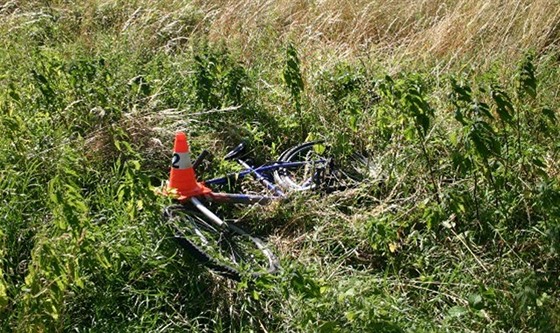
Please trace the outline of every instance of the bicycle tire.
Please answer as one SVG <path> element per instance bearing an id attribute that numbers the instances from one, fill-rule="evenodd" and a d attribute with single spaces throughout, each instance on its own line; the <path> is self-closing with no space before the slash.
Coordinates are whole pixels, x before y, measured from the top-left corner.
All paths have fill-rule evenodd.
<path id="1" fill-rule="evenodd" d="M 291 148 L 282 153 L 279 158 L 279 162 L 307 162 L 300 168 L 280 168 L 273 173 L 274 181 L 285 189 L 298 191 L 309 190 L 317 190 L 321 189 L 329 192 L 355 186 L 362 182 L 366 177 L 363 169 L 369 167 L 369 160 L 363 155 L 356 153 L 352 154 L 343 168 L 336 165 L 333 160 L 319 151 L 326 151 L 322 141 L 312 141 Z"/>
<path id="2" fill-rule="evenodd" d="M 239 282 L 243 276 L 257 277 L 264 274 L 275 274 L 280 268 L 278 259 L 266 246 L 263 241 L 250 235 L 241 228 L 230 223 L 226 223 L 224 228 L 217 228 L 202 214 L 189 209 L 183 205 L 168 206 L 164 211 L 164 216 L 174 232 L 174 240 L 198 262 L 212 271 L 220 275 Z"/>

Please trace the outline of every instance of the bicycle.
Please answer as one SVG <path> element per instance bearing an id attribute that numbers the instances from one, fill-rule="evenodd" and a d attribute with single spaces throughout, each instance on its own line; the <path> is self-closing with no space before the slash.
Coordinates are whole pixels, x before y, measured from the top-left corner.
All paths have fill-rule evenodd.
<path id="1" fill-rule="evenodd" d="M 247 146 L 243 142 L 225 156 L 224 160 L 234 160 L 242 166 L 243 170 L 201 182 L 196 181 L 188 186 L 200 186 L 193 192 L 178 198 L 179 203 L 166 207 L 163 215 L 174 231 L 174 238 L 182 248 L 191 254 L 193 258 L 214 272 L 234 280 L 240 280 L 245 271 L 253 277 L 263 274 L 274 274 L 280 269 L 279 260 L 263 241 L 251 235 L 233 223 L 223 220 L 208 208 L 205 203 L 217 204 L 232 203 L 249 205 L 254 204 L 263 204 L 287 198 L 286 192 L 316 190 L 333 191 L 358 184 L 361 180 L 356 172 L 350 172 L 337 167 L 332 158 L 324 155 L 326 148 L 321 141 L 313 141 L 296 146 L 282 153 L 278 160 L 254 167 L 242 158 Z M 214 192 L 214 189 L 237 183 L 252 174 L 272 195 L 261 195 L 238 193 Z M 179 167 L 182 158 L 188 160 L 185 165 L 196 169 L 210 154 L 204 150 L 194 163 L 190 164 L 190 155 L 175 153 L 171 167 Z M 360 155 L 354 155 L 359 163 L 367 163 L 367 159 Z"/>

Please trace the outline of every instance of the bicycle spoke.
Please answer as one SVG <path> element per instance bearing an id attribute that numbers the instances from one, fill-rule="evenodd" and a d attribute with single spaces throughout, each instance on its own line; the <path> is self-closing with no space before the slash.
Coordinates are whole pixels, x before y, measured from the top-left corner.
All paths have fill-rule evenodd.
<path id="1" fill-rule="evenodd" d="M 265 273 L 273 273 L 278 270 L 279 266 L 277 258 L 258 238 L 254 238 L 238 227 L 225 222 L 219 227 L 213 226 L 214 221 L 199 212 L 189 210 L 178 205 L 166 208 L 164 214 L 175 233 L 175 237 L 183 248 L 193 255 L 193 257 L 217 273 L 236 280 L 240 279 L 241 274 L 259 275 Z"/>

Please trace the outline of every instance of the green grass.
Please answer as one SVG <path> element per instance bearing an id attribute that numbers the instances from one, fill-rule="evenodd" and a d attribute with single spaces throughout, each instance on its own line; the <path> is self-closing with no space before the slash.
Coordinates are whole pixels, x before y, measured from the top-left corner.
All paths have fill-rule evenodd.
<path id="1" fill-rule="evenodd" d="M 420 331 L 518 331 L 557 332 L 560 325 L 560 182 L 558 29 L 547 28 L 545 38 L 535 37 L 536 26 L 520 29 L 523 19 L 535 17 L 536 7 L 513 14 L 508 32 L 519 33 L 519 44 L 500 44 L 504 27 L 483 28 L 489 47 L 481 53 L 469 39 L 460 50 L 447 53 L 441 41 L 434 52 L 426 44 L 406 42 L 405 35 L 419 38 L 439 27 L 429 8 L 416 8 L 417 19 L 378 23 L 385 36 L 367 50 L 343 35 L 366 36 L 376 29 L 369 20 L 360 34 L 354 13 L 341 12 L 340 19 L 352 23 L 353 31 L 330 29 L 314 13 L 291 2 L 289 19 L 279 6 L 266 15 L 257 10 L 247 24 L 261 23 L 261 29 L 243 35 L 236 9 L 256 10 L 247 2 L 232 10 L 225 1 L 213 9 L 203 2 L 85 2 L 79 5 L 41 1 L 28 3 L 8 2 L 0 6 L 0 151 L 0 330 L 8 332 L 249 331 L 387 332 Z M 341 161 L 355 150 L 367 152 L 375 163 L 368 181 L 358 188 L 328 195 L 297 193 L 281 204 L 220 212 L 230 218 L 243 216 L 240 224 L 268 242 L 282 260 L 282 273 L 236 284 L 200 267 L 174 243 L 160 213 L 169 200 L 155 195 L 153 191 L 167 176 L 174 131 L 187 130 L 194 154 L 207 147 L 217 156 L 204 177 L 223 174 L 233 166 L 219 158 L 242 139 L 248 140 L 260 161 L 274 159 L 284 150 L 307 139 L 325 138 Z M 437 13 L 457 20 L 452 2 L 441 1 L 449 6 Z M 554 10 L 543 22 L 559 22 Z M 228 23 L 241 30 L 226 34 Z M 486 13 L 478 12 L 472 30 Z"/>

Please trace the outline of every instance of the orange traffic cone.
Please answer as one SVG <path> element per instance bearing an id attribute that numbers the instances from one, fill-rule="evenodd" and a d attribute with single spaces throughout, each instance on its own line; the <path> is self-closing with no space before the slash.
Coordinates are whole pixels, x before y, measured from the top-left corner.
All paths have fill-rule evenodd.
<path id="1" fill-rule="evenodd" d="M 210 193 L 212 191 L 202 184 L 197 182 L 191 159 L 189 147 L 187 140 L 186 134 L 182 132 L 178 132 L 175 138 L 173 155 L 168 188 L 168 192 L 179 194 L 179 200 L 184 200 L 194 196 L 198 196 Z"/>

